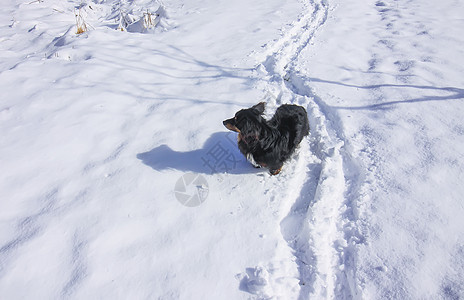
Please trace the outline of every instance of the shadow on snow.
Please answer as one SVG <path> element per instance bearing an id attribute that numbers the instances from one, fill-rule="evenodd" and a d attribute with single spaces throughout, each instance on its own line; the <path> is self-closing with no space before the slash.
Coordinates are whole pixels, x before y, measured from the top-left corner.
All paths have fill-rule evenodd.
<path id="1" fill-rule="evenodd" d="M 464 89 L 453 87 L 439 87 L 416 85 L 402 84 L 384 84 L 368 85 L 364 86 L 344 83 L 316 78 L 307 78 L 308 81 L 313 82 L 317 82 L 337 85 L 359 89 L 369 89 L 392 88 L 410 88 L 424 90 L 434 91 L 437 93 L 448 93 L 445 95 L 426 95 L 421 97 L 402 100 L 397 100 L 382 102 L 370 105 L 360 106 L 332 106 L 332 108 L 337 109 L 362 110 L 385 109 L 391 108 L 391 106 L 398 104 L 407 104 L 430 101 L 451 100 L 464 100 Z"/>
<path id="2" fill-rule="evenodd" d="M 244 157 L 238 150 L 236 139 L 236 134 L 232 132 L 217 132 L 210 136 L 201 149 L 183 152 L 174 150 L 165 144 L 159 146 L 147 152 L 137 154 L 137 156 L 143 163 L 157 171 L 161 171 L 173 169 L 185 172 L 189 172 L 205 174 L 219 174 L 223 173 L 236 174 L 243 174 L 261 172 L 259 169 L 255 169 Z"/>

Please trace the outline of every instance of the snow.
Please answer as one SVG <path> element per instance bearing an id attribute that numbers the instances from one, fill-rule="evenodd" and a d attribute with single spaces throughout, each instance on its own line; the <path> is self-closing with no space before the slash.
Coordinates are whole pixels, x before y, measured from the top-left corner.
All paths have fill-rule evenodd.
<path id="1" fill-rule="evenodd" d="M 455 2 L 427 3 L 378 2 L 364 13 L 365 19 L 359 13 L 360 9 L 353 9 L 358 4 L 353 1 L 340 3 L 334 16 L 327 21 L 320 34 L 321 42 L 306 50 L 300 55 L 298 65 L 301 70 L 310 69 L 306 79 L 328 113 L 336 113 L 335 121 L 340 137 L 346 143 L 345 156 L 355 163 L 356 169 L 346 164 L 351 170 L 345 173 L 352 186 L 351 192 L 358 192 L 350 197 L 360 208 L 358 220 L 364 224 L 357 229 L 363 232 L 362 240 L 351 258 L 363 297 L 375 299 L 383 298 L 406 299 L 432 298 L 457 299 L 464 295 L 462 276 L 463 265 L 462 256 L 463 235 L 462 204 L 463 138 L 455 129 L 462 127 L 462 75 L 462 50 L 458 47 L 463 20 L 459 15 L 463 7 Z"/>
<path id="2" fill-rule="evenodd" d="M 464 206 L 461 200 L 464 193 L 464 111 L 463 46 L 464 5 L 456 1 L 358 1 L 350 0 L 234 1 L 111 1 L 5 0 L 0 9 L 0 86 L 3 95 L 0 105 L 0 277 L 0 293 L 4 299 L 94 298 L 221 299 L 460 299 L 464 297 Z M 224 128 L 221 121 L 261 101 L 267 102 L 266 114 L 269 118 L 281 103 L 296 103 L 307 109 L 311 133 L 277 177 L 252 167 L 237 149 L 236 134 Z M 88 31 L 77 35 L 77 25 L 85 24 Z"/>

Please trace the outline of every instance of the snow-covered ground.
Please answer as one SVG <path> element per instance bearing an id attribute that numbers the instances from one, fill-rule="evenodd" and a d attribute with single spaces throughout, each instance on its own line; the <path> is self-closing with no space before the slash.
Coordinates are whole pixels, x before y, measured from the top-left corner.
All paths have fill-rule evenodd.
<path id="1" fill-rule="evenodd" d="M 48 0 L 4 0 L 0 6 L 0 169 L 0 299 L 110 298 L 114 299 L 464 299 L 464 129 L 464 4 L 454 0 L 362 1 L 319 0 L 193 1 L 118 0 L 70 1 Z M 235 134 L 224 128 L 221 121 L 260 101 L 266 101 L 268 117 L 281 103 L 294 103 L 306 107 L 312 131 L 278 177 L 253 168 L 238 152 Z M 78 35 L 76 23 L 87 31 Z"/>

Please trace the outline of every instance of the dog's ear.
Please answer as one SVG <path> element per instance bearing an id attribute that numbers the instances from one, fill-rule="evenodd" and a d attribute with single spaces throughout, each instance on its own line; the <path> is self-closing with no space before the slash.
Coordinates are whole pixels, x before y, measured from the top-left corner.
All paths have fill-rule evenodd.
<path id="1" fill-rule="evenodd" d="M 265 102 L 262 102 L 258 103 L 259 104 L 253 106 L 252 108 L 258 111 L 260 113 L 258 114 L 263 114 L 265 109 Z"/>

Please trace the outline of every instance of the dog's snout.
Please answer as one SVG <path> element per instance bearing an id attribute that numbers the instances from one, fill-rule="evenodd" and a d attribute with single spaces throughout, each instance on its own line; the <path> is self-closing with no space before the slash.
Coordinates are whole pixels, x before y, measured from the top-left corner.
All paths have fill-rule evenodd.
<path id="1" fill-rule="evenodd" d="M 227 127 L 228 126 L 235 126 L 235 122 L 234 118 L 230 118 L 232 119 L 227 119 L 223 121 L 223 125 Z"/>
<path id="2" fill-rule="evenodd" d="M 241 131 L 236 127 L 234 118 L 231 119 L 228 119 L 223 121 L 223 125 L 228 129 L 232 131 L 239 132 Z"/>

